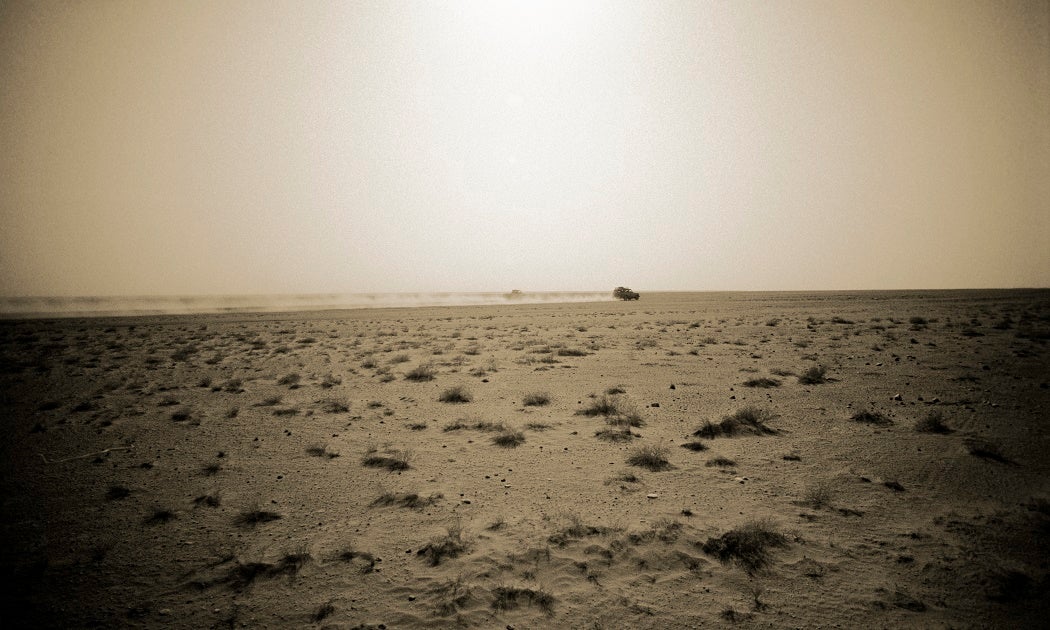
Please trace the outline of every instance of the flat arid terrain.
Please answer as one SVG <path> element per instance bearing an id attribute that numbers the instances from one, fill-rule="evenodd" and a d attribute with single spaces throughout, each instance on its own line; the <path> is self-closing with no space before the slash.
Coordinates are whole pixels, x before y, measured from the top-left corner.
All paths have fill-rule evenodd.
<path id="1" fill-rule="evenodd" d="M 644 293 L 640 301 L 78 319 L 0 321 L 3 436 L 0 566 L 4 584 L 1 626 L 12 627 L 671 628 L 711 627 L 1044 628 L 1050 603 L 1050 290 L 820 293 Z"/>

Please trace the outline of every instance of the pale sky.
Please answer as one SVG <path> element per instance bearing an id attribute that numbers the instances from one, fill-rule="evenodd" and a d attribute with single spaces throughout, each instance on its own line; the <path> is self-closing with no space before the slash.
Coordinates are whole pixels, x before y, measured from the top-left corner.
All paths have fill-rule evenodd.
<path id="1" fill-rule="evenodd" d="M 420 291 L 605 290 L 622 284 L 640 290 L 788 290 L 1050 286 L 1050 3 L 937 1 L 632 2 L 392 2 L 114 1 L 0 3 L 0 295 L 133 295 Z"/>

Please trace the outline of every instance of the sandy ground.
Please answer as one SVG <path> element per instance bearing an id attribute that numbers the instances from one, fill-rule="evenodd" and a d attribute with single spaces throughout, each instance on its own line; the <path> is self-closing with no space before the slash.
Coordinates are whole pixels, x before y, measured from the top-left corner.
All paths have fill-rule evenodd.
<path id="1" fill-rule="evenodd" d="M 295 627 L 428 628 L 947 627 L 1039 627 L 1049 613 L 1050 505 L 1050 291 L 767 294 L 644 294 L 639 302 L 452 307 L 284 314 L 0 322 L 3 421 L 2 549 L 3 627 Z M 827 382 L 806 384 L 799 377 L 821 365 Z M 627 463 L 649 446 L 649 468 Z M 458 386 L 467 402 L 441 402 Z"/>

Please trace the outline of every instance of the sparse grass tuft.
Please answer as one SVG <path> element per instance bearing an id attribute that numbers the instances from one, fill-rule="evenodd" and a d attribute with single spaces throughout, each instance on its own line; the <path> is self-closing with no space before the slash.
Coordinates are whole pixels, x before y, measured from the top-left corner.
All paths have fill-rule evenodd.
<path id="1" fill-rule="evenodd" d="M 511 429 L 507 429 L 499 433 L 492 438 L 493 443 L 504 448 L 514 448 L 525 442 L 525 436 L 523 432 Z"/>
<path id="2" fill-rule="evenodd" d="M 642 479 L 637 474 L 630 470 L 626 470 L 609 479 L 606 483 L 618 482 L 627 483 L 641 483 Z"/>
<path id="3" fill-rule="evenodd" d="M 630 426 L 623 426 L 618 428 L 609 427 L 595 431 L 595 436 L 603 440 L 613 442 L 624 442 L 629 441 L 639 436 L 631 432 Z"/>
<path id="4" fill-rule="evenodd" d="M 262 407 L 275 406 L 281 403 L 283 396 L 277 395 L 275 396 L 270 396 L 255 404 L 255 406 Z"/>
<path id="5" fill-rule="evenodd" d="M 893 424 L 893 421 L 880 412 L 874 411 L 868 411 L 855 412 L 851 417 L 852 421 L 875 425 L 878 426 L 889 426 Z"/>
<path id="6" fill-rule="evenodd" d="M 831 507 L 834 496 L 834 486 L 830 483 L 825 481 L 821 481 L 808 486 L 804 492 L 802 498 L 797 504 L 806 507 L 813 509 L 823 509 Z"/>
<path id="7" fill-rule="evenodd" d="M 296 373 L 289 373 L 279 379 L 277 382 L 278 385 L 287 386 L 293 389 L 297 388 L 301 378 L 300 374 Z"/>
<path id="8" fill-rule="evenodd" d="M 984 440 L 972 440 L 967 445 L 968 452 L 973 456 L 1004 464 L 1015 465 L 1015 463 L 1004 455 L 998 445 Z"/>
<path id="9" fill-rule="evenodd" d="M 309 455 L 316 457 L 322 457 L 331 459 L 339 457 L 339 453 L 328 450 L 327 445 L 321 444 L 313 444 L 306 447 L 305 452 Z"/>
<path id="10" fill-rule="evenodd" d="M 292 576 L 297 575 L 303 566 L 312 560 L 311 556 L 304 548 L 293 552 L 286 553 L 273 567 L 270 572 L 271 576 L 285 575 Z"/>
<path id="11" fill-rule="evenodd" d="M 426 363 L 418 366 L 406 373 L 405 378 L 407 380 L 415 382 L 423 382 L 433 380 L 436 375 L 436 371 L 430 363 Z"/>
<path id="12" fill-rule="evenodd" d="M 949 434 L 954 431 L 945 423 L 943 414 L 939 411 L 931 411 L 927 416 L 916 422 L 915 431 L 924 433 Z"/>
<path id="13" fill-rule="evenodd" d="M 613 531 L 611 528 L 603 526 L 595 526 L 585 524 L 580 516 L 576 514 L 570 513 L 565 516 L 567 520 L 567 525 L 548 537 L 548 542 L 563 547 L 571 541 L 586 537 L 597 536 L 603 536 Z"/>
<path id="14" fill-rule="evenodd" d="M 320 622 L 332 615 L 335 611 L 335 608 L 331 600 L 321 605 L 312 615 L 312 621 L 316 623 Z"/>
<path id="15" fill-rule="evenodd" d="M 749 522 L 737 528 L 731 530 L 716 538 L 710 538 L 701 546 L 704 552 L 717 558 L 723 563 L 736 562 L 741 565 L 748 574 L 753 574 L 768 566 L 771 562 L 770 549 L 778 547 L 786 547 L 789 539 L 777 530 L 776 526 L 769 520 L 764 519 Z"/>
<path id="16" fill-rule="evenodd" d="M 462 530 L 457 524 L 448 528 L 445 536 L 429 543 L 417 551 L 417 555 L 423 557 L 430 566 L 437 566 L 447 558 L 455 558 L 466 552 L 470 546 L 464 538 Z"/>
<path id="17" fill-rule="evenodd" d="M 572 357 L 578 357 L 587 356 L 589 353 L 583 350 L 572 348 L 562 348 L 557 351 L 557 356 Z"/>
<path id="18" fill-rule="evenodd" d="M 275 512 L 263 510 L 256 506 L 254 506 L 240 513 L 234 520 L 234 524 L 238 526 L 247 528 L 257 526 L 258 524 L 270 522 L 281 519 L 281 515 Z"/>
<path id="19" fill-rule="evenodd" d="M 377 561 L 373 554 L 366 552 L 358 551 L 348 547 L 335 556 L 336 560 L 347 563 L 353 563 L 360 560 L 360 572 L 363 574 L 368 574 L 373 572 Z"/>
<path id="20" fill-rule="evenodd" d="M 798 378 L 798 382 L 805 385 L 812 385 L 827 383 L 826 372 L 826 368 L 822 366 L 814 366 L 805 370 Z"/>
<path id="21" fill-rule="evenodd" d="M 506 430 L 506 426 L 501 422 L 495 422 L 476 420 L 473 421 L 463 418 L 454 421 L 442 428 L 443 432 L 450 432 L 465 429 L 470 429 L 487 432 L 501 432 Z"/>
<path id="22" fill-rule="evenodd" d="M 176 411 L 171 414 L 171 418 L 173 421 L 180 422 L 188 420 L 193 416 L 189 408 L 184 407 Z"/>
<path id="23" fill-rule="evenodd" d="M 744 382 L 744 386 L 756 388 L 769 388 L 778 387 L 781 385 L 781 381 L 776 379 L 762 377 L 760 378 L 750 379 Z"/>
<path id="24" fill-rule="evenodd" d="M 667 459 L 669 452 L 667 448 L 654 445 L 638 446 L 632 450 L 626 461 L 630 465 L 641 467 L 656 472 L 667 470 L 673 467 Z"/>
<path id="25" fill-rule="evenodd" d="M 177 518 L 176 512 L 166 508 L 155 508 L 151 514 L 144 519 L 144 523 L 147 525 L 155 525 L 167 523 Z"/>
<path id="26" fill-rule="evenodd" d="M 526 395 L 523 400 L 523 406 L 544 406 L 550 404 L 551 398 L 549 394 L 545 392 L 534 392 Z"/>
<path id="27" fill-rule="evenodd" d="M 618 398 L 614 398 L 607 395 L 604 395 L 595 399 L 588 407 L 576 413 L 587 416 L 596 416 L 600 415 L 607 416 L 618 415 L 621 410 L 620 402 Z"/>
<path id="28" fill-rule="evenodd" d="M 412 455 L 410 451 L 395 451 L 391 452 L 386 455 L 381 455 L 373 451 L 368 453 L 362 460 L 362 464 L 367 467 L 378 468 L 384 468 L 392 472 L 397 471 L 402 471 L 411 468 L 410 461 Z"/>
<path id="29" fill-rule="evenodd" d="M 463 608 L 470 601 L 472 594 L 471 589 L 468 585 L 464 583 L 462 576 L 458 576 L 455 580 L 451 580 L 436 590 L 440 598 L 440 602 L 438 606 L 438 615 L 445 617 L 454 614 Z"/>
<path id="30" fill-rule="evenodd" d="M 212 493 L 205 495 L 200 495 L 193 500 L 195 506 L 205 506 L 214 508 L 221 506 L 221 499 L 218 493 Z"/>
<path id="31" fill-rule="evenodd" d="M 726 468 L 735 466 L 737 464 L 734 460 L 727 458 L 723 456 L 717 456 L 705 462 L 705 466 L 710 467 L 722 467 Z"/>
<path id="32" fill-rule="evenodd" d="M 553 613 L 553 607 L 555 603 L 555 599 L 552 594 L 542 589 L 536 590 L 529 588 L 524 588 L 504 586 L 499 586 L 494 591 L 494 598 L 492 604 L 493 609 L 500 611 L 517 609 L 522 603 L 539 608 L 549 615 Z"/>
<path id="33" fill-rule="evenodd" d="M 370 505 L 373 507 L 378 507 L 395 506 L 410 509 L 415 509 L 420 510 L 435 504 L 444 496 L 439 493 L 424 497 L 416 493 L 385 493 L 373 501 Z"/>
<path id="34" fill-rule="evenodd" d="M 445 390 L 439 397 L 439 402 L 452 403 L 467 403 L 471 402 L 472 398 L 469 392 L 463 386 L 455 386 Z"/>
<path id="35" fill-rule="evenodd" d="M 321 410 L 326 413 L 332 414 L 345 413 L 349 411 L 348 405 L 343 401 L 335 399 L 329 399 L 321 402 Z"/>
<path id="36" fill-rule="evenodd" d="M 718 437 L 730 437 L 742 434 L 757 435 L 775 435 L 777 431 L 767 426 L 766 422 L 776 418 L 776 414 L 768 410 L 752 406 L 747 406 L 733 414 L 725 416 L 718 424 L 708 421 L 692 434 L 696 437 L 711 439 Z"/>
<path id="37" fill-rule="evenodd" d="M 707 450 L 708 446 L 704 443 L 700 441 L 691 441 L 681 445 L 681 447 L 696 452 L 701 452 Z"/>

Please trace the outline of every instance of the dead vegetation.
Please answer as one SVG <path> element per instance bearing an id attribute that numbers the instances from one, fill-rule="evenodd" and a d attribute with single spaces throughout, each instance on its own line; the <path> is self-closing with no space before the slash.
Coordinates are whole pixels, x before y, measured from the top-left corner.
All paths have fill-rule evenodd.
<path id="1" fill-rule="evenodd" d="M 733 414 L 725 416 L 720 422 L 714 423 L 707 421 L 692 434 L 696 437 L 711 439 L 722 437 L 733 437 L 741 435 L 776 435 L 777 431 L 766 424 L 778 416 L 769 410 L 753 406 L 746 406 Z"/>
<path id="2" fill-rule="evenodd" d="M 769 566 L 771 562 L 771 550 L 788 546 L 788 539 L 771 520 L 763 519 L 748 522 L 717 537 L 710 537 L 702 546 L 704 552 L 715 557 L 724 563 L 736 562 L 749 574 L 754 574 Z"/>

